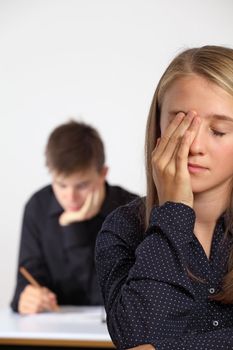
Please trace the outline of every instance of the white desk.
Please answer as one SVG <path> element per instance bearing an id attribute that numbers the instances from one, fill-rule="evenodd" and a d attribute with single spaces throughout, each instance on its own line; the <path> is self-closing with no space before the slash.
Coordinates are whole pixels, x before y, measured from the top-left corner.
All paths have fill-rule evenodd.
<path id="1" fill-rule="evenodd" d="M 82 347 L 105 348 L 115 348 L 108 333 L 106 323 L 101 322 L 102 314 L 102 307 L 61 307 L 60 311 L 55 313 L 46 313 L 34 315 L 22 316 L 12 312 L 10 309 L 6 309 L 0 310 L 0 345 L 30 345 L 51 346 Z"/>

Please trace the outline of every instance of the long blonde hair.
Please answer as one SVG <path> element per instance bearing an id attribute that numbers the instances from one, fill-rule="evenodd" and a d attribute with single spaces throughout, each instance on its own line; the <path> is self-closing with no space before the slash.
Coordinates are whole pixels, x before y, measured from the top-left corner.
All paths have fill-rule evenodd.
<path id="1" fill-rule="evenodd" d="M 187 76 L 191 74 L 196 74 L 217 85 L 226 91 L 233 97 L 233 49 L 219 46 L 202 46 L 204 47 L 188 49 L 184 51 L 174 58 L 162 76 L 155 91 L 151 105 L 148 118 L 146 131 L 145 150 L 147 189 L 147 193 L 145 206 L 145 225 L 148 226 L 151 210 L 154 205 L 158 204 L 158 197 L 157 190 L 153 181 L 152 172 L 151 156 L 157 140 L 161 136 L 160 125 L 160 113 L 164 95 L 173 82 L 180 78 Z M 228 303 L 233 303 L 233 251 L 230 255 L 228 273 L 224 278 L 222 290 L 214 299 Z M 233 192 L 232 190 L 231 199 L 227 211 L 227 230 L 233 232 Z"/>

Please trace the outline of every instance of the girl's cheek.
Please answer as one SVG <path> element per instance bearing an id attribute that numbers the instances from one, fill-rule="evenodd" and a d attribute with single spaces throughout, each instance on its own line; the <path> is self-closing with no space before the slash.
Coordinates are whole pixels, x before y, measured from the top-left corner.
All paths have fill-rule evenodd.
<path id="1" fill-rule="evenodd" d="M 161 128 L 161 136 L 163 136 L 163 135 L 169 124 L 170 123 L 161 123 L 160 130 Z"/>

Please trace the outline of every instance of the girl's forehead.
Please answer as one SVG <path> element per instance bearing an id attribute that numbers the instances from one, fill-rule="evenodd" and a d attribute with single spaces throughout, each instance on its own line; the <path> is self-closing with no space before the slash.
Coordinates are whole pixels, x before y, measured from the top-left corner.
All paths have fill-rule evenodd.
<path id="1" fill-rule="evenodd" d="M 214 114 L 225 115 L 229 115 L 233 118 L 233 97 L 229 93 L 219 86 L 198 75 L 193 75 L 178 79 L 172 83 L 164 94 L 161 106 L 161 113 L 165 112 L 168 113 L 176 113 L 180 111 L 186 113 L 190 110 L 196 110 L 197 113 L 204 116 Z"/>

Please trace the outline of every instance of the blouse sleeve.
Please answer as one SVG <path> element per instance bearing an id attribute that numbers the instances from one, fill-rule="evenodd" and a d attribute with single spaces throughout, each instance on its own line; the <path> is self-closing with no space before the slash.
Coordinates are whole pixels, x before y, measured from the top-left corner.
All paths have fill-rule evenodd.
<path id="1" fill-rule="evenodd" d="M 131 205 L 119 208 L 107 218 L 97 239 L 96 248 L 96 266 L 107 314 L 108 328 L 113 341 L 118 349 L 125 349 L 144 344 L 152 344 L 158 350 L 181 350 L 196 349 L 200 350 L 225 349 L 232 349 L 233 343 L 233 334 L 232 329 L 210 330 L 200 333 L 196 332 L 190 325 L 190 320 L 195 304 L 194 293 L 191 281 L 187 274 L 186 256 L 188 243 L 192 240 L 195 217 L 194 211 L 189 207 L 179 203 L 166 202 L 163 206 L 153 209 L 149 227 L 146 232 L 141 231 L 143 226 L 138 215 L 138 211 Z"/>

